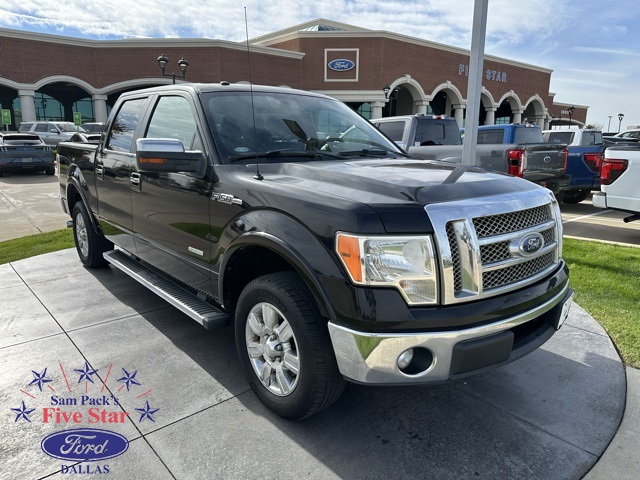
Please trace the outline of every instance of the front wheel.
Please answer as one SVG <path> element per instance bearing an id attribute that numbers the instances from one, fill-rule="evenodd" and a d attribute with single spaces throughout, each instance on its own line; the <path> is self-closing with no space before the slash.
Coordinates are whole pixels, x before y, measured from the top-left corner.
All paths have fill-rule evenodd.
<path id="1" fill-rule="evenodd" d="M 88 211 L 82 202 L 78 201 L 74 206 L 72 213 L 73 228 L 74 240 L 77 251 L 81 261 L 85 266 L 93 268 L 107 265 L 108 263 L 101 254 L 113 248 L 113 244 L 93 229 Z"/>
<path id="2" fill-rule="evenodd" d="M 303 281 L 297 274 L 290 272 L 280 272 L 259 277 L 248 284 L 241 293 L 236 310 L 235 321 L 236 343 L 241 363 L 251 387 L 260 400 L 270 409 L 282 417 L 290 419 L 300 419 L 311 416 L 326 408 L 338 399 L 344 387 L 344 381 L 338 370 L 326 325 L 319 313 L 314 300 Z"/>

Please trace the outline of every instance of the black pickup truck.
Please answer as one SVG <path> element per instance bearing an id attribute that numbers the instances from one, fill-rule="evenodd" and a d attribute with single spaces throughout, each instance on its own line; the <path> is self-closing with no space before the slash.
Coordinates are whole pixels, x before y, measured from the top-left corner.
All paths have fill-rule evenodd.
<path id="1" fill-rule="evenodd" d="M 548 190 L 518 178 L 474 168 L 410 158 L 368 122 L 336 99 L 292 89 L 222 83 L 213 85 L 183 84 L 124 93 L 116 103 L 98 145 L 63 143 L 59 145 L 61 207 L 70 214 L 79 259 L 89 268 L 110 264 L 128 274 L 209 329 L 233 324 L 239 357 L 254 392 L 269 408 L 285 418 L 300 419 L 316 413 L 337 400 L 346 380 L 368 384 L 413 384 L 456 379 L 513 361 L 540 346 L 563 324 L 571 304 L 568 271 L 562 257 L 562 223 L 556 199 Z"/>

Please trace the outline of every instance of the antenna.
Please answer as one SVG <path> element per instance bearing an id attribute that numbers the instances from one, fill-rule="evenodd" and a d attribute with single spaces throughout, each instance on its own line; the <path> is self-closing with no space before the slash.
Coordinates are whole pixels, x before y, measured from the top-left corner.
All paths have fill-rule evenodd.
<path id="1" fill-rule="evenodd" d="M 259 180 L 263 180 L 264 177 L 260 174 L 259 167 L 259 162 L 257 154 L 257 142 L 255 114 L 253 91 L 253 86 L 251 66 L 250 55 L 249 38 L 248 31 L 247 10 L 245 6 L 244 9 L 246 38 L 247 53 L 248 57 L 249 79 L 250 89 L 251 105 L 253 126 L 253 130 L 254 152 L 256 155 L 256 172 L 253 177 L 254 179 Z"/>

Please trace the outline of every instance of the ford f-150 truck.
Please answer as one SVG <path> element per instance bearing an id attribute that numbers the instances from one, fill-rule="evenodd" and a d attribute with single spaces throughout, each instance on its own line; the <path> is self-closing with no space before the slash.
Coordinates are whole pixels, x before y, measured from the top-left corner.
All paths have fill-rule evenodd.
<path id="1" fill-rule="evenodd" d="M 567 152 L 564 146 L 544 143 L 540 129 L 536 126 L 520 124 L 480 126 L 478 130 L 475 165 L 480 167 L 521 177 L 550 189 L 559 196 L 569 187 L 570 177 L 566 173 Z M 462 159 L 462 138 L 456 121 L 452 117 L 440 115 L 418 115 L 413 115 L 379 118 L 371 122 L 415 158 L 452 161 L 460 163 Z"/>
<path id="2" fill-rule="evenodd" d="M 567 172 L 570 176 L 570 188 L 562 193 L 561 202 L 575 204 L 585 200 L 592 191 L 600 189 L 600 170 L 606 146 L 603 141 L 602 131 L 590 129 L 555 129 L 543 131 L 543 138 L 546 143 L 567 145 L 568 155 Z"/>
<path id="3" fill-rule="evenodd" d="M 212 85 L 187 83 L 124 93 L 114 106 L 98 146 L 69 143 L 59 144 L 61 204 L 70 216 L 78 255 L 87 268 L 110 264 L 128 274 L 209 329 L 233 324 L 240 361 L 253 389 L 262 402 L 282 417 L 298 419 L 313 415 L 338 399 L 346 380 L 366 384 L 389 385 L 418 384 L 459 378 L 513 361 L 540 346 L 563 324 L 571 304 L 568 270 L 562 258 L 562 223 L 557 201 L 548 190 L 518 178 L 466 166 L 411 159 L 362 117 L 334 98 L 293 89 L 223 83 Z"/>
<path id="4" fill-rule="evenodd" d="M 595 207 L 617 210 L 630 213 L 628 217 L 624 218 L 625 223 L 640 219 L 640 186 L 638 180 L 640 176 L 640 145 L 634 146 L 616 146 L 606 148 L 601 171 L 601 192 L 594 192 L 592 202 Z"/>

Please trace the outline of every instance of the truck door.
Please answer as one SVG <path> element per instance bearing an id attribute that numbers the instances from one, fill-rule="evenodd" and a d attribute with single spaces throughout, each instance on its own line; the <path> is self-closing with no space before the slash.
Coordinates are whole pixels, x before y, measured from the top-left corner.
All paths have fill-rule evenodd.
<path id="1" fill-rule="evenodd" d="M 211 253 L 211 238 L 209 218 L 211 180 L 209 167 L 204 174 L 177 172 L 147 171 L 136 165 L 131 176 L 138 177 L 139 182 L 132 194 L 133 222 L 139 258 L 175 277 L 208 293 L 212 292 L 210 265 Z M 205 151 L 192 99 L 178 95 L 164 95 L 157 97 L 149 116 L 148 125 L 138 138 L 179 139 L 186 151 Z"/>
<path id="2" fill-rule="evenodd" d="M 96 156 L 96 175 L 99 219 L 104 235 L 115 244 L 132 253 L 136 254 L 136 248 L 133 233 L 131 198 L 131 193 L 136 181 L 132 174 L 132 168 L 135 163 L 135 154 L 133 148 L 135 134 L 139 126 L 147 98 L 137 98 L 123 102 L 109 129 L 107 138 Z"/>

